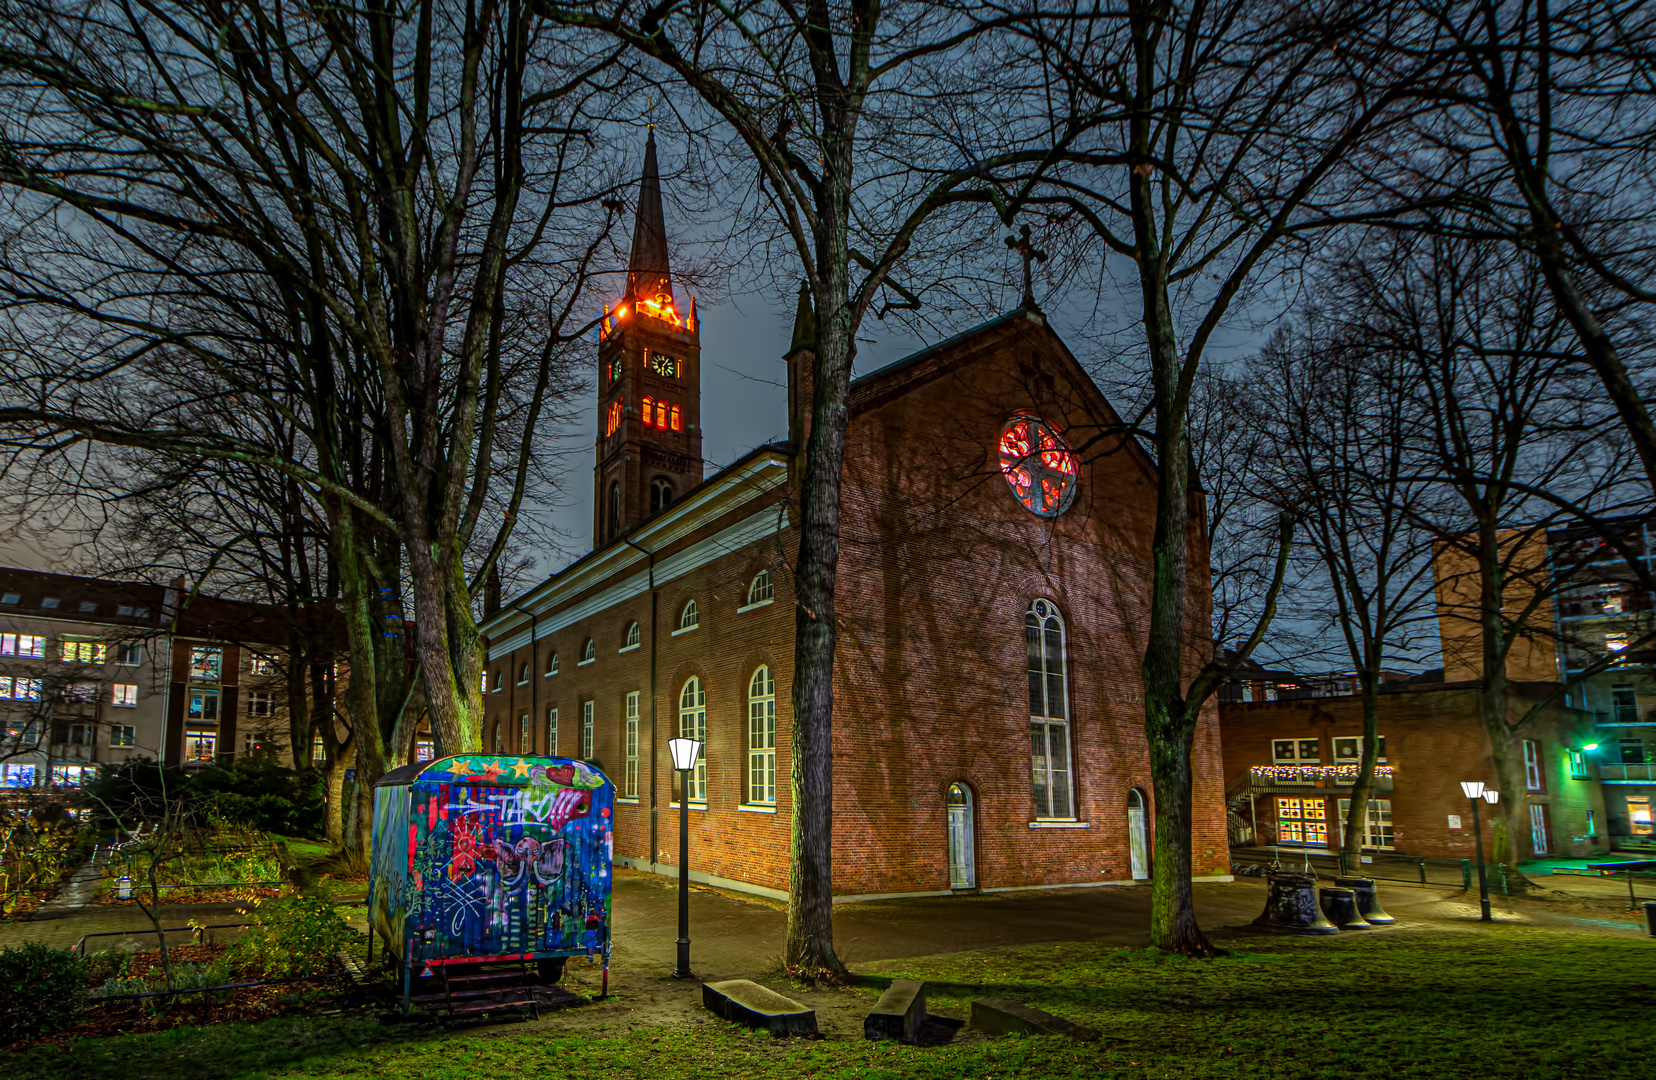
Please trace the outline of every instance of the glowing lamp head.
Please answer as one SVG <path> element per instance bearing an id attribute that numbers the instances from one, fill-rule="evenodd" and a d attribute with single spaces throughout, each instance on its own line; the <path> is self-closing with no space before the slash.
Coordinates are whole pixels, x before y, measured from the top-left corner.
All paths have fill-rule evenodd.
<path id="1" fill-rule="evenodd" d="M 1584 751 L 1589 752 L 1595 751 L 1600 746 L 1597 742 L 1584 744 L 1583 749 Z"/>
<path id="2" fill-rule="evenodd" d="M 1468 799 L 1476 799 L 1481 797 L 1484 791 L 1484 784 L 1480 781 L 1461 781 L 1460 785 L 1465 795 Z"/>
<path id="3" fill-rule="evenodd" d="M 1497 804 L 1499 800 L 1499 793 L 1496 789 L 1490 788 L 1486 788 L 1482 793 L 1482 797 L 1488 804 L 1493 805 Z"/>
<path id="4" fill-rule="evenodd" d="M 698 740 L 685 738 L 677 738 L 669 740 L 668 746 L 674 769 L 678 771 L 687 771 L 694 768 L 700 753 L 701 744 Z"/>

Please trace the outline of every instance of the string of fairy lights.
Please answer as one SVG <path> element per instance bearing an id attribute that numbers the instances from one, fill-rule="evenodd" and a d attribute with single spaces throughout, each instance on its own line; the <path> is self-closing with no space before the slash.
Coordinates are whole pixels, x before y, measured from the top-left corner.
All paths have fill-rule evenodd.
<path id="1" fill-rule="evenodd" d="M 1355 781 L 1359 775 L 1360 767 L 1357 763 L 1327 765 L 1309 764 L 1276 764 L 1251 766 L 1250 773 L 1256 777 L 1277 780 L 1336 780 Z M 1393 776 L 1393 766 L 1377 764 L 1374 768 L 1374 776 Z"/>

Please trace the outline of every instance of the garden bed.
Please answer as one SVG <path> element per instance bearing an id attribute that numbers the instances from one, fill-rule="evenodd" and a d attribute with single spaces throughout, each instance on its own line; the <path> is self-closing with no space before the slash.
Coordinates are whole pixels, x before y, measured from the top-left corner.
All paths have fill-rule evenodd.
<path id="1" fill-rule="evenodd" d="M 180 1027 L 259 1019 L 295 1013 L 315 1013 L 320 1005 L 340 996 L 346 988 L 343 965 L 336 961 L 313 982 L 296 982 L 150 998 L 89 1001 L 72 1025 L 51 1036 L 13 1043 L 13 1050 L 76 1038 L 159 1031 Z M 163 989 L 159 949 L 128 954 L 119 961 L 106 961 L 88 980 L 88 991 L 95 996 L 106 991 L 110 963 L 114 963 L 121 980 L 144 980 L 150 989 Z M 174 946 L 168 951 L 175 970 L 182 964 L 207 968 L 224 963 L 227 944 Z M 233 982 L 259 981 L 263 974 L 255 969 L 226 973 Z"/>

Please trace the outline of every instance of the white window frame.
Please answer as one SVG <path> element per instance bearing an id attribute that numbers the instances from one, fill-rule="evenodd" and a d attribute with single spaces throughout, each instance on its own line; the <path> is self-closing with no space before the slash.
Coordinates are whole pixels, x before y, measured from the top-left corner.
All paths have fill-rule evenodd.
<path id="1" fill-rule="evenodd" d="M 1526 786 L 1527 790 L 1533 792 L 1539 792 L 1543 790 L 1542 784 L 1543 780 L 1540 759 L 1540 745 L 1537 740 L 1523 739 L 1522 744 L 1524 759 Z"/>
<path id="2" fill-rule="evenodd" d="M 595 704 L 593 700 L 582 701 L 582 713 L 581 756 L 583 760 L 592 760 L 594 747 L 594 716 Z"/>
<path id="3" fill-rule="evenodd" d="M 672 632 L 672 636 L 676 636 L 696 630 L 699 626 L 699 608 L 694 598 L 688 600 L 685 606 L 681 611 L 678 627 Z"/>
<path id="4" fill-rule="evenodd" d="M 65 663 L 96 664 L 103 665 L 107 658 L 107 647 L 104 642 L 96 639 L 69 637 L 63 637 L 59 641 L 60 660 Z"/>
<path id="5" fill-rule="evenodd" d="M 216 742 L 219 734 L 216 727 L 210 728 L 199 727 L 186 727 L 184 735 L 184 761 L 212 761 L 216 754 Z M 192 750 L 192 743 L 196 744 Z"/>
<path id="6" fill-rule="evenodd" d="M 641 647 L 641 633 L 640 624 L 636 619 L 628 623 L 623 635 L 623 645 L 618 649 L 618 653 L 626 653 Z"/>
<path id="7" fill-rule="evenodd" d="M 774 679 L 767 665 L 760 665 L 750 678 L 748 689 L 748 771 L 745 801 L 747 805 L 772 807 L 776 802 L 776 691 Z"/>
<path id="8" fill-rule="evenodd" d="M 774 600 L 774 583 L 767 568 L 758 572 L 750 582 L 747 590 L 745 603 L 738 609 L 738 613 L 744 612 L 772 604 Z"/>
<path id="9" fill-rule="evenodd" d="M 682 685 L 678 698 L 678 737 L 698 739 L 700 747 L 695 767 L 684 780 L 688 781 L 680 795 L 692 805 L 707 805 L 707 749 L 706 696 L 705 687 L 699 676 L 691 676 Z"/>
<path id="10" fill-rule="evenodd" d="M 532 666 L 529 661 L 524 661 L 520 668 L 519 678 L 516 685 L 521 686 L 528 685 L 532 674 L 531 670 Z"/>
<path id="11" fill-rule="evenodd" d="M 626 694 L 624 713 L 624 756 L 623 797 L 636 800 L 638 796 L 639 762 L 640 691 L 631 691 Z"/>
<path id="12" fill-rule="evenodd" d="M 113 683 L 111 687 L 111 703 L 113 707 L 128 708 L 137 706 L 138 685 L 129 683 Z"/>
<path id="13" fill-rule="evenodd" d="M 45 637 L 37 635 L 7 633 L 0 635 L 0 656 L 15 656 L 21 658 L 32 658 L 45 659 Z"/>
<path id="14" fill-rule="evenodd" d="M 1369 811 L 1365 819 L 1365 836 L 1360 846 L 1364 850 L 1378 850 L 1387 851 L 1395 849 L 1394 818 L 1390 799 L 1370 798 Z M 1350 798 L 1342 798 L 1337 801 L 1338 817 L 1342 830 L 1349 819 L 1351 802 Z M 1383 822 L 1384 828 L 1378 828 Z"/>
<path id="15" fill-rule="evenodd" d="M 1583 780 L 1588 779 L 1587 765 L 1584 751 L 1566 748 L 1567 760 L 1569 775 L 1570 779 Z"/>
<path id="16" fill-rule="evenodd" d="M 223 664 L 223 648 L 208 646 L 191 646 L 188 674 L 190 679 L 211 682 L 222 682 Z"/>
<path id="17" fill-rule="evenodd" d="M 547 751 L 547 756 L 557 756 L 557 749 L 559 718 L 559 710 L 555 707 L 549 707 L 547 717 L 548 746 Z"/>
<path id="18" fill-rule="evenodd" d="M 250 717 L 272 717 L 276 715 L 274 696 L 269 691 L 251 690 L 248 692 L 247 713 Z"/>
<path id="19" fill-rule="evenodd" d="M 1068 703 L 1068 673 L 1070 666 L 1065 622 L 1055 602 L 1037 597 L 1026 612 L 1026 684 L 1029 694 L 1032 799 L 1035 821 L 1075 821 L 1075 766 Z M 1049 633 L 1057 633 L 1057 657 L 1052 657 Z M 1061 778 L 1062 795 L 1055 795 L 1055 778 Z M 1052 660 L 1056 659 L 1058 669 L 1054 673 Z"/>
<path id="20" fill-rule="evenodd" d="M 186 722 L 209 723 L 218 723 L 222 716 L 222 700 L 220 690 L 193 687 L 186 690 Z M 199 694 L 203 705 L 199 715 L 192 714 L 193 700 Z M 206 703 L 209 699 L 214 702 L 211 716 L 207 715 Z"/>
<path id="21" fill-rule="evenodd" d="M 596 659 L 596 644 L 594 638 L 588 637 L 583 646 L 582 658 L 578 662 L 578 667 L 594 663 Z"/>
<path id="22" fill-rule="evenodd" d="M 559 654 L 554 650 L 550 655 L 546 669 L 543 674 L 543 677 L 551 677 L 559 674 Z"/>
<path id="23" fill-rule="evenodd" d="M 121 643 L 116 646 L 114 662 L 116 666 L 141 666 L 143 659 L 143 646 L 138 643 Z"/>
<path id="24" fill-rule="evenodd" d="M 136 725 L 111 724 L 109 731 L 109 746 L 116 748 L 131 748 L 135 746 L 136 730 Z"/>
<path id="25" fill-rule="evenodd" d="M 520 715 L 519 746 L 517 752 L 519 756 L 534 756 L 532 725 L 532 713 L 525 712 Z"/>

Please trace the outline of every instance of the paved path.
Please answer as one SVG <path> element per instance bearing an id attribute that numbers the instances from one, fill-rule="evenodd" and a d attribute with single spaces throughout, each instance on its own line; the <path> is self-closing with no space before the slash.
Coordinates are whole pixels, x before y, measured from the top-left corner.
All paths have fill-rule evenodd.
<path id="1" fill-rule="evenodd" d="M 1031 891 L 977 896 L 886 900 L 837 905 L 834 910 L 836 945 L 842 958 L 853 965 L 906 957 L 1054 941 L 1105 941 L 1132 948 L 1148 945 L 1149 888 L 1140 886 Z M 693 885 L 690 930 L 694 970 L 705 979 L 763 976 L 780 969 L 785 931 L 785 909 L 778 903 Z M 677 932 L 676 881 L 621 868 L 615 877 L 616 968 L 660 976 L 672 970 Z M 0 925 L 0 947 L 32 939 L 67 948 L 88 933 L 123 932 L 124 936 L 92 940 L 90 948 L 153 948 L 148 919 L 134 906 L 89 905 L 80 909 L 37 914 L 33 920 Z M 1218 941 L 1238 937 L 1263 907 L 1264 883 L 1246 879 L 1232 883 L 1199 883 L 1194 887 L 1199 923 Z M 1454 922 L 1476 917 L 1476 900 L 1455 889 L 1382 883 L 1382 895 L 1389 912 L 1402 919 Z M 242 922 L 233 904 L 167 905 L 165 925 L 182 928 L 192 918 L 208 924 Z M 1508 917 L 1544 922 L 1559 920 L 1591 930 L 1601 922 L 1604 932 L 1634 932 L 1634 915 L 1582 920 L 1531 904 Z M 360 907 L 352 922 L 362 926 Z"/>

